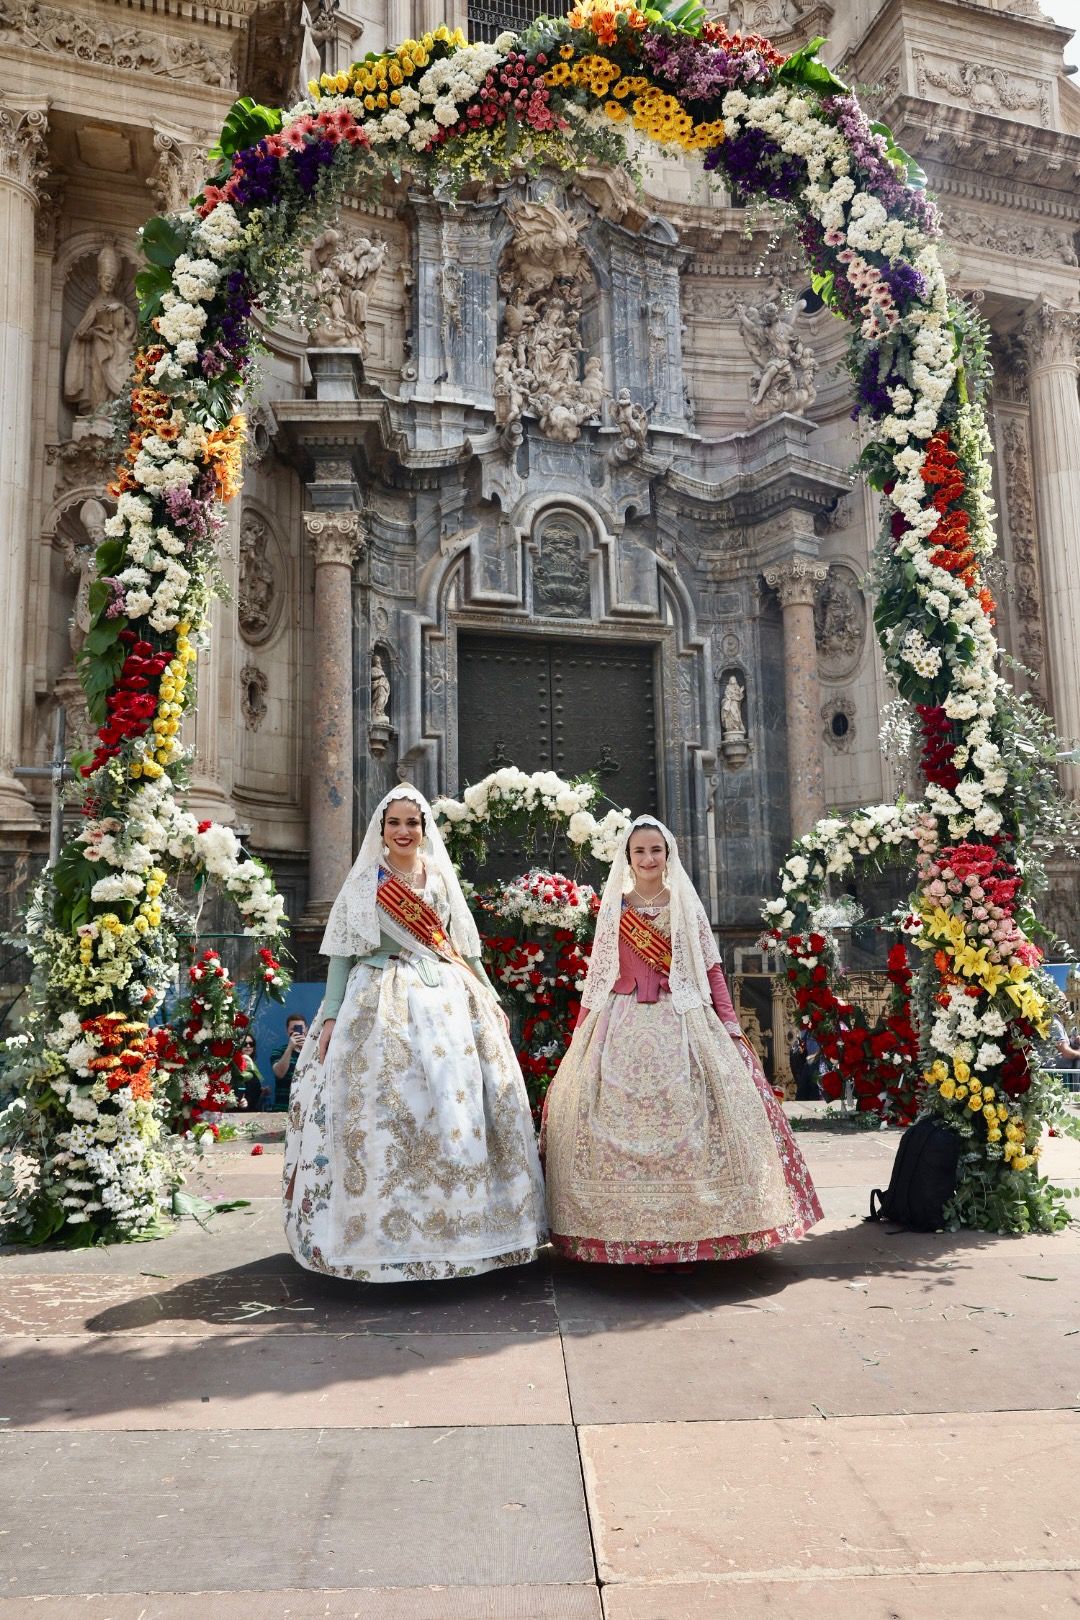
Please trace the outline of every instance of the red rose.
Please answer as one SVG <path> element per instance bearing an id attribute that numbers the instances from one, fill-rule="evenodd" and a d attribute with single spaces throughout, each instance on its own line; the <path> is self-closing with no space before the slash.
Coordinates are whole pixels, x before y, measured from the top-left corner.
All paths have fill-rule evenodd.
<path id="1" fill-rule="evenodd" d="M 262 1144 L 256 1143 L 251 1150 L 251 1156 L 261 1156 L 264 1150 Z"/>

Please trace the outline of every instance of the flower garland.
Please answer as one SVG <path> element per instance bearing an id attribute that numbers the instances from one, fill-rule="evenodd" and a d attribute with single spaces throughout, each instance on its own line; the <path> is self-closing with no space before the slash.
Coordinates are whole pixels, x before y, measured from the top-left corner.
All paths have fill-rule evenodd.
<path id="1" fill-rule="evenodd" d="M 854 328 L 849 362 L 867 438 L 862 465 L 884 498 L 875 619 L 891 676 L 924 717 L 932 848 L 979 836 L 1026 885 L 1040 809 L 1021 802 L 1012 699 L 996 670 L 992 602 L 981 573 L 993 543 L 984 333 L 969 309 L 948 296 L 937 246 L 939 223 L 919 169 L 818 58 L 819 39 L 784 60 L 762 38 L 732 35 L 689 3 L 658 10 L 580 0 L 565 18 L 539 17 L 523 34 L 473 46 L 444 26 L 319 80 L 290 112 L 237 101 L 211 154 L 214 174 L 191 208 L 143 227 L 139 336 L 129 395 L 125 447 L 110 491 L 117 503 L 98 556 L 81 671 L 98 746 L 83 765 L 87 824 L 38 893 L 28 919 L 36 970 L 29 1046 L 15 1064 L 23 1096 L 0 1124 L 20 1188 L 36 1179 L 39 1214 L 49 1202 L 44 1166 L 74 1124 L 63 1102 L 73 1071 L 65 1052 L 83 1036 L 61 1022 L 72 1006 L 129 1020 L 158 1004 L 174 967 L 184 907 L 174 881 L 186 863 L 226 880 L 252 933 L 272 947 L 283 918 L 267 873 L 241 856 L 227 829 L 187 827 L 174 799 L 189 763 L 179 730 L 193 695 L 190 668 L 206 639 L 224 502 L 239 488 L 245 431 L 241 403 L 254 349 L 253 309 L 273 319 L 300 280 L 302 249 L 350 185 L 405 175 L 452 197 L 469 181 L 599 162 L 631 164 L 624 133 L 633 129 L 672 151 L 700 156 L 741 200 L 773 199 L 793 217 L 823 300 Z M 492 785 L 476 803 L 442 801 L 442 816 L 475 851 L 487 826 L 546 807 L 550 824 L 565 812 L 527 778 Z M 617 810 L 597 822 L 581 785 L 567 827 L 570 843 L 602 860 L 623 829 Z M 122 1229 L 153 1225 L 159 1192 L 149 1169 Z M 81 1190 L 95 1232 L 119 1232 L 93 1185 Z M 157 1101 L 131 1100 L 149 1112 L 140 1150 L 149 1165 L 161 1116 Z M 1007 1020 L 1023 1041 L 1019 1006 Z"/>
<path id="2" fill-rule="evenodd" d="M 513 766 L 503 768 L 465 788 L 461 799 L 440 797 L 432 807 L 451 856 L 459 864 L 467 858 L 484 861 L 489 831 L 495 830 L 519 840 L 523 848 L 551 841 L 561 833 L 577 854 L 609 866 L 630 826 L 628 812 L 612 807 L 598 820 L 589 807 L 601 796 L 597 784 L 588 777 L 565 780 L 552 771 L 527 773 Z"/>

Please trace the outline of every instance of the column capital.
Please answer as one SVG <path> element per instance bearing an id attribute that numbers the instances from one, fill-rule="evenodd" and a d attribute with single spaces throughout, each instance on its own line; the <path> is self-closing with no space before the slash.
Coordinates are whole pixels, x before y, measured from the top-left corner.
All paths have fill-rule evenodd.
<path id="1" fill-rule="evenodd" d="M 366 542 L 360 514 L 355 512 L 306 512 L 302 515 L 306 537 L 313 551 L 316 567 L 329 564 L 343 565 L 349 567 L 361 556 Z"/>
<path id="2" fill-rule="evenodd" d="M 1077 368 L 1077 344 L 1080 339 L 1080 312 L 1061 309 L 1040 296 L 1027 310 L 1020 328 L 1020 333 L 1026 352 L 1029 369 L 1058 365 Z"/>
<path id="3" fill-rule="evenodd" d="M 808 558 L 796 557 L 764 569 L 764 578 L 767 586 L 778 594 L 783 609 L 797 604 L 813 606 L 818 592 L 828 575 L 827 564 Z"/>
<path id="4" fill-rule="evenodd" d="M 36 204 L 48 172 L 46 136 L 48 129 L 46 110 L 41 106 L 27 107 L 9 102 L 0 94 L 0 181 L 19 186 L 29 192 Z"/>

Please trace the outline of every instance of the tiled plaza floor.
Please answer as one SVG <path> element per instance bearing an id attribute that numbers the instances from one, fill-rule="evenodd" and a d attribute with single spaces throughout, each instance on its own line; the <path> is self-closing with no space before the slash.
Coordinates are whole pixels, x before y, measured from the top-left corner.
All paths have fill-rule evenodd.
<path id="1" fill-rule="evenodd" d="M 214 1148 L 194 1190 L 251 1200 L 251 1208 L 183 1226 L 166 1241 L 85 1252 L 0 1252 L 0 1459 L 0 1620 L 790 1620 L 976 1620 L 1080 1614 L 1080 1232 L 1017 1239 L 900 1233 L 862 1223 L 870 1187 L 887 1181 L 895 1134 L 801 1135 L 828 1217 L 805 1241 L 752 1261 L 655 1274 L 549 1263 L 469 1282 L 366 1288 L 311 1276 L 296 1267 L 283 1246 L 277 1202 L 280 1144 L 268 1137 L 261 1158 L 244 1141 Z M 1060 1180 L 1080 1181 L 1080 1144 L 1050 1141 L 1045 1165 Z"/>

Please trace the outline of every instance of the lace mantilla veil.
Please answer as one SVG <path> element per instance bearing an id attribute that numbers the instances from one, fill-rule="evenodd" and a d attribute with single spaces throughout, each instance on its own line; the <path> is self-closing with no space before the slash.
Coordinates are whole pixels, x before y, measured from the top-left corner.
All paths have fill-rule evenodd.
<path id="1" fill-rule="evenodd" d="M 381 930 L 376 895 L 379 865 L 384 865 L 382 823 L 383 814 L 392 801 L 407 800 L 420 807 L 426 830 L 420 847 L 429 875 L 438 876 L 446 892 L 450 909 L 449 933 L 455 948 L 465 957 L 480 957 L 481 951 L 479 936 L 455 870 L 435 822 L 431 806 L 417 788 L 408 783 L 396 785 L 380 802 L 370 820 L 357 858 L 332 907 L 319 952 L 326 956 L 361 957 L 379 949 Z"/>
<path id="2" fill-rule="evenodd" d="M 632 873 L 627 855 L 628 840 L 635 829 L 644 826 L 658 828 L 668 845 L 667 865 L 670 906 L 672 962 L 669 980 L 673 1007 L 681 1014 L 696 1006 L 713 1004 L 707 971 L 721 960 L 704 907 L 681 863 L 675 837 L 656 817 L 642 816 L 634 820 L 616 856 L 601 899 L 591 957 L 582 999 L 587 1012 L 602 1006 L 619 976 L 619 933 L 622 902 L 631 885 Z"/>

